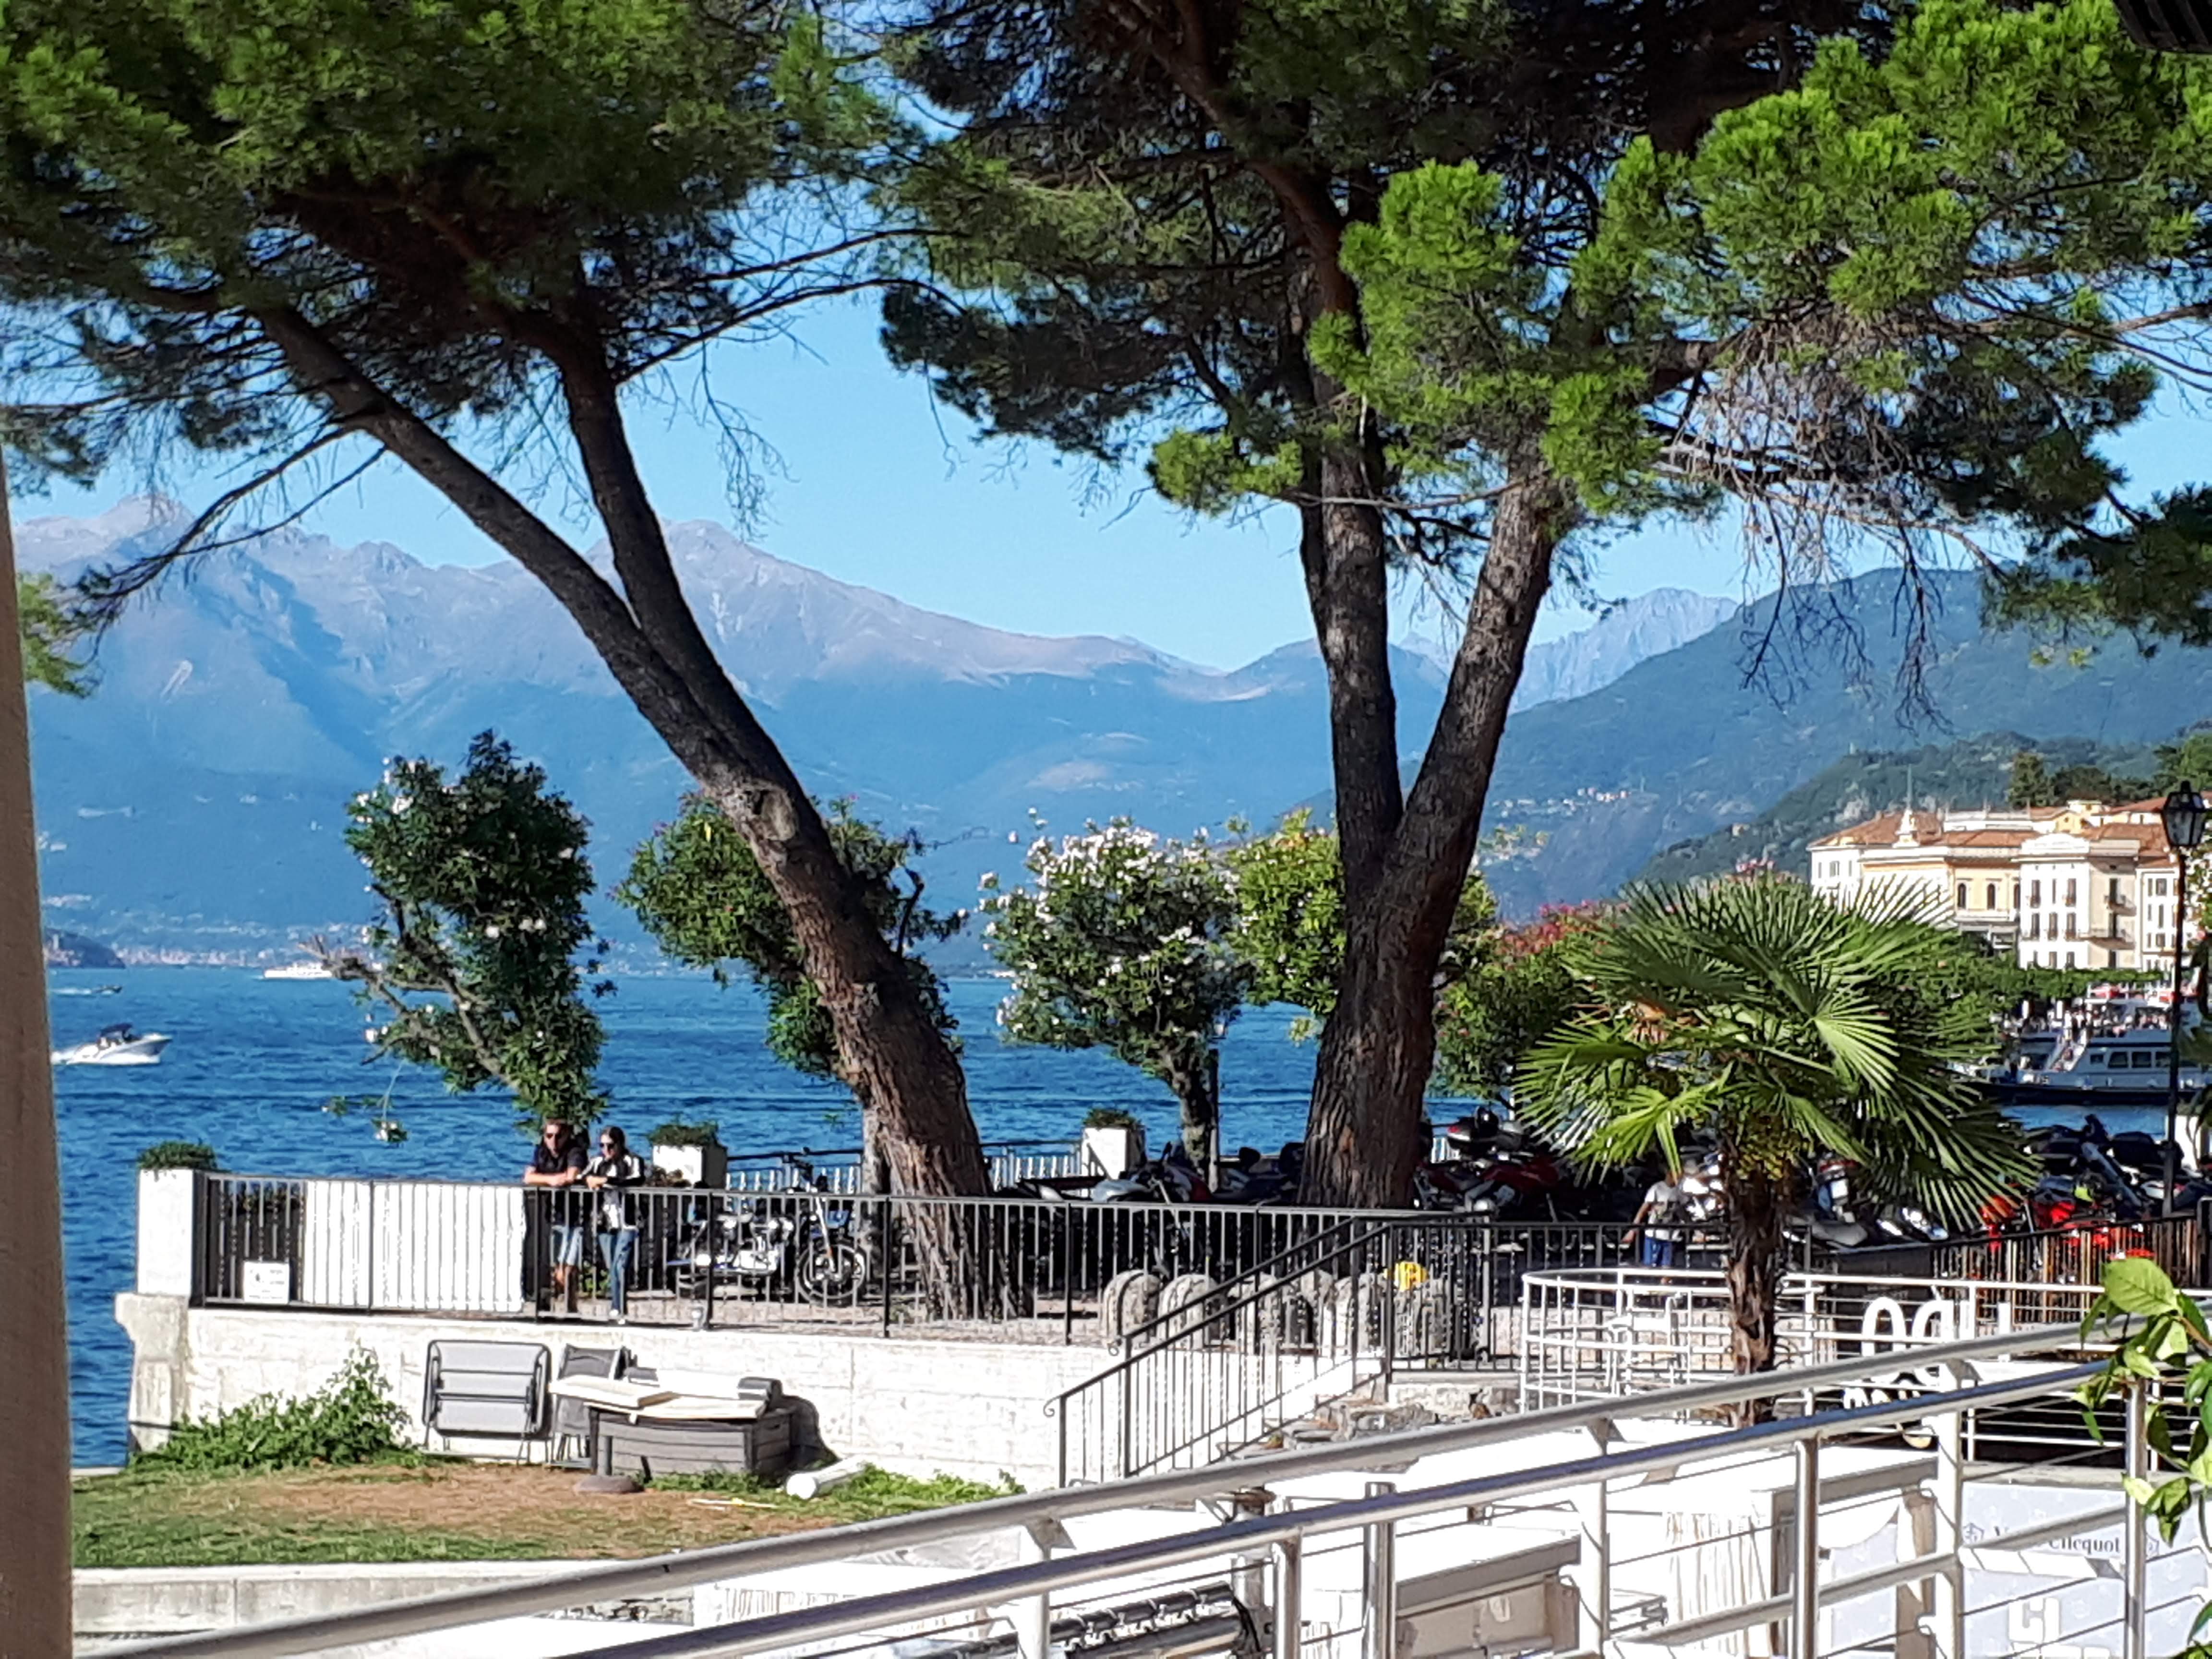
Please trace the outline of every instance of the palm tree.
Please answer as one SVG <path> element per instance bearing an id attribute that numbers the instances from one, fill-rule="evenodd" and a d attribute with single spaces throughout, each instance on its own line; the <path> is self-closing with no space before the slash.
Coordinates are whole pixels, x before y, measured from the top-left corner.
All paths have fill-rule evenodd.
<path id="1" fill-rule="evenodd" d="M 1802 1171 L 1831 1152 L 1857 1164 L 1854 1186 L 1878 1198 L 1915 1202 L 1951 1220 L 1968 1220 L 1988 1199 L 2029 1174 L 2017 1131 L 1954 1065 L 1985 1059 L 1995 1044 L 1990 1011 L 1954 988 L 1957 937 L 1927 922 L 1919 900 L 1884 894 L 1843 908 L 1798 883 L 1770 874 L 1635 891 L 1613 919 L 1570 942 L 1570 966 L 1585 991 L 1586 1006 L 1529 1052 L 1518 1075 L 1516 1109 L 1588 1167 L 1637 1166 L 1656 1154 L 1677 1171 L 1684 1138 L 1707 1134 L 1717 1141 L 1727 1201 L 1734 1359 L 1740 1374 L 1773 1367 L 1785 1215 L 1797 1196 Z"/>

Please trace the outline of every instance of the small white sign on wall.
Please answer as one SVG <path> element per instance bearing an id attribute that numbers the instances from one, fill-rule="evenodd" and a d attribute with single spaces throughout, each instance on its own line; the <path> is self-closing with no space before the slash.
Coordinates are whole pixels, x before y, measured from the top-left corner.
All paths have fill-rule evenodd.
<path id="1" fill-rule="evenodd" d="M 291 1269 L 289 1262 L 246 1261 L 242 1265 L 241 1298 L 248 1303 L 287 1304 L 291 1300 Z"/>

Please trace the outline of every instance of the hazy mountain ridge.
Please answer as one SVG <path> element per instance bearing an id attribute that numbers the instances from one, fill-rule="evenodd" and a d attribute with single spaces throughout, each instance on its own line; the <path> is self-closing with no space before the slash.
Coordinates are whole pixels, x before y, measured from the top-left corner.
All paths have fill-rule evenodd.
<path id="1" fill-rule="evenodd" d="M 672 814 L 688 780 L 554 603 L 515 567 L 427 566 L 386 543 L 349 548 L 290 531 L 210 557 L 131 611 L 100 649 L 99 691 L 84 702 L 34 695 L 34 746 L 48 921 L 132 949 L 250 951 L 367 917 L 359 871 L 343 846 L 344 803 L 398 752 L 457 761 L 471 735 L 490 726 L 541 763 L 592 821 L 599 880 L 611 886 L 637 841 Z M 1228 672 L 1198 666 L 1128 641 L 1015 635 L 933 613 L 771 558 L 713 525 L 671 526 L 686 583 L 712 637 L 809 787 L 935 843 L 925 861 L 934 900 L 966 903 L 981 871 L 1016 867 L 1036 811 L 1057 831 L 1121 813 L 1172 835 L 1240 814 L 1263 823 L 1301 799 L 1328 805 L 1327 683 L 1315 644 L 1304 640 Z M 1486 828 L 1525 827 L 1517 854 L 1488 865 L 1510 912 L 1608 891 L 1668 846 L 1756 816 L 1845 752 L 1924 743 L 1897 723 L 1889 585 L 1875 580 L 1838 591 L 1873 659 L 1864 683 L 1826 656 L 1798 658 L 1791 701 L 1744 684 L 1743 655 L 1765 613 L 1756 605 L 1579 697 L 1518 708 L 1507 729 Z M 2212 709 L 2212 653 L 2168 650 L 2149 664 L 2114 646 L 2086 667 L 2034 665 L 2025 638 L 1981 634 L 1971 580 L 1948 587 L 1932 687 L 1960 726 L 2138 742 L 2159 740 Z M 159 533 L 137 505 L 94 520 L 31 520 L 19 532 L 25 566 L 68 574 Z M 1412 651 L 1394 653 L 1402 746 L 1417 757 L 1441 702 L 1442 672 Z M 1638 617 L 1622 606 L 1615 645 L 1627 655 L 1699 623 L 1719 602 L 1662 594 Z M 1575 673 L 1607 672 L 1593 644 L 1574 653 Z"/>
<path id="2" fill-rule="evenodd" d="M 36 750 L 49 915 L 123 939 L 234 941 L 360 919 L 358 873 L 341 842 L 344 802 L 398 752 L 457 759 L 471 734 L 493 726 L 547 769 L 592 819 L 599 876 L 610 884 L 635 842 L 672 811 L 687 779 L 617 690 L 570 619 L 515 566 L 427 566 L 386 543 L 349 548 L 289 530 L 204 558 L 131 611 L 100 652 L 100 688 L 88 702 L 36 698 Z M 980 869 L 1007 864 L 1007 835 L 1027 838 L 1032 807 L 1059 829 L 1121 812 L 1179 834 L 1237 812 L 1265 820 L 1327 777 L 1326 678 L 1311 642 L 1290 646 L 1230 673 L 1201 667 L 1127 640 L 1018 635 L 936 614 L 770 557 L 712 524 L 671 526 L 672 546 L 703 627 L 811 789 L 948 844 L 929 860 L 949 902 L 964 901 Z M 95 520 L 31 519 L 19 531 L 23 566 L 66 575 L 155 544 L 161 527 L 135 502 Z M 1407 740 L 1432 722 L 1442 682 L 1431 665 L 1397 653 Z"/>
<path id="3" fill-rule="evenodd" d="M 1764 684 L 1747 681 L 1749 641 L 1763 636 L 1774 599 L 1746 608 L 1739 622 L 1637 665 L 1601 692 L 1521 711 L 1509 727 L 1491 798 L 1488 825 L 1525 825 L 1528 840 L 1549 836 L 1534 854 L 1494 861 L 1487 869 L 1504 903 L 1517 914 L 1607 891 L 1637 874 L 1660 849 L 1758 815 L 1850 751 L 1910 750 L 1959 730 L 2030 732 L 2057 746 L 2071 738 L 2117 745 L 2160 742 L 2212 711 L 2212 652 L 2168 647 L 2146 659 L 2124 640 L 2107 642 L 2084 663 L 2040 660 L 2029 635 L 1981 629 L 1977 577 L 1940 574 L 1927 688 L 1949 732 L 1901 707 L 1898 676 L 1905 642 L 1896 624 L 1896 577 L 1881 573 L 1837 585 L 1829 597 L 1863 650 L 1863 664 L 1834 647 L 1794 645 Z"/>
<path id="4" fill-rule="evenodd" d="M 1512 704 L 1514 710 L 1584 696 L 1609 685 L 1638 664 L 1705 636 L 1739 613 L 1741 602 L 1672 587 L 1657 589 L 1607 607 L 1590 625 L 1560 638 L 1531 646 Z"/>

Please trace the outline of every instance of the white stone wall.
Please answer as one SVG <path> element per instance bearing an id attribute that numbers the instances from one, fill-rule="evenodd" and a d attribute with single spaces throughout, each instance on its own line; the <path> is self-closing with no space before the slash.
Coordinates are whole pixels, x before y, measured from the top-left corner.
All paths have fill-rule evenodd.
<path id="1" fill-rule="evenodd" d="M 813 1407 L 823 1444 L 840 1455 L 859 1455 L 896 1472 L 927 1475 L 939 1471 L 988 1480 L 1008 1473 L 1027 1487 L 1050 1484 L 1057 1476 L 1057 1420 L 1045 1414 L 1046 1402 L 1100 1370 L 1107 1358 L 1097 1348 L 747 1329 L 696 1331 L 679 1327 L 592 1325 L 394 1315 L 357 1316 L 287 1309 L 191 1308 L 178 1296 L 127 1294 L 118 1298 L 117 1315 L 136 1345 L 131 1409 L 135 1435 L 148 1444 L 180 1415 L 204 1418 L 266 1393 L 297 1396 L 322 1386 L 358 1345 L 377 1358 L 418 1439 L 426 1352 L 433 1340 L 542 1342 L 556 1370 L 562 1346 L 627 1346 L 641 1364 L 780 1378 L 787 1392 Z M 453 1448 L 512 1456 L 512 1443 Z"/>

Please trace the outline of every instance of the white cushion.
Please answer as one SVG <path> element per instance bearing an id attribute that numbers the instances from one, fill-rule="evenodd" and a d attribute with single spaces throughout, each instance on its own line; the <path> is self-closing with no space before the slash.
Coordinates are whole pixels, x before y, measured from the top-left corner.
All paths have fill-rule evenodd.
<path id="1" fill-rule="evenodd" d="M 734 1375 L 710 1370 L 662 1366 L 655 1370 L 660 1384 L 672 1393 L 720 1398 L 735 1398 L 738 1379 Z"/>
<path id="2" fill-rule="evenodd" d="M 678 1391 L 665 1385 L 586 1376 L 573 1376 L 558 1379 L 550 1385 L 550 1392 L 556 1396 L 576 1399 L 603 1407 L 631 1411 L 674 1397 Z"/>
<path id="3" fill-rule="evenodd" d="M 760 1414 L 759 1402 L 740 1401 L 731 1397 L 685 1394 L 661 1399 L 639 1407 L 631 1414 L 639 1419 L 667 1420 L 750 1421 Z"/>

